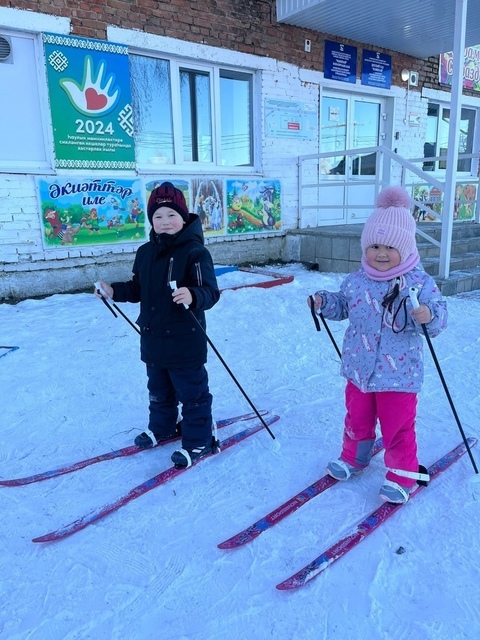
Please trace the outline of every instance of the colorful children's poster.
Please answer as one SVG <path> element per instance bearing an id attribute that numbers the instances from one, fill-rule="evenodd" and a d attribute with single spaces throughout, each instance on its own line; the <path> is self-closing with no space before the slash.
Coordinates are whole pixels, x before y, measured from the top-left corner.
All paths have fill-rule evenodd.
<path id="1" fill-rule="evenodd" d="M 480 45 L 465 47 L 464 54 L 463 77 L 463 87 L 475 91 L 480 91 Z M 439 67 L 439 83 L 448 86 L 452 86 L 453 66 L 453 52 L 449 52 L 440 54 Z"/>
<path id="2" fill-rule="evenodd" d="M 269 232 L 281 230 L 282 226 L 281 213 L 281 184 L 279 180 L 269 179 L 255 179 L 249 180 L 231 179 L 226 181 L 226 198 L 228 218 L 227 234 L 237 234 L 257 232 Z"/>
<path id="3" fill-rule="evenodd" d="M 45 33 L 43 38 L 56 161 L 56 167 L 62 169 L 128 170 L 135 168 L 135 157 L 129 69 L 128 47 L 110 42 Z"/>
<path id="4" fill-rule="evenodd" d="M 425 185 L 416 185 L 413 190 L 413 198 L 431 209 L 437 216 L 429 212 L 424 210 L 416 205 L 413 214 L 417 222 L 423 222 L 440 221 L 443 210 L 443 192 L 436 188 L 430 188 Z M 477 187 L 473 184 L 456 184 L 453 215 L 453 219 L 459 221 L 467 221 L 474 220 L 477 194 Z"/>
<path id="5" fill-rule="evenodd" d="M 147 239 L 145 226 L 146 216 L 143 183 L 140 179 L 134 180 L 111 178 L 96 179 L 88 178 L 65 178 L 37 178 L 37 191 L 40 208 L 45 248 L 72 246 L 78 247 L 87 245 L 114 244 L 128 242 L 143 242 Z"/>
<path id="6" fill-rule="evenodd" d="M 465 221 L 474 220 L 476 199 L 477 195 L 477 187 L 473 184 L 457 184 L 456 188 L 454 204 L 454 212 L 453 216 L 454 220 L 460 220 Z"/>
<path id="7" fill-rule="evenodd" d="M 413 215 L 414 219 L 418 222 L 424 222 L 441 221 L 441 217 L 443 196 L 443 192 L 435 187 L 430 188 L 426 185 L 415 185 L 413 188 L 413 193 L 412 195 L 415 200 L 429 208 L 431 211 L 426 210 L 417 205 L 414 206 Z"/>
<path id="8" fill-rule="evenodd" d="M 191 185 L 193 208 L 193 213 L 199 215 L 205 236 L 210 237 L 214 236 L 225 235 L 226 229 L 223 201 L 223 181 L 210 177 L 200 177 L 192 179 Z"/>

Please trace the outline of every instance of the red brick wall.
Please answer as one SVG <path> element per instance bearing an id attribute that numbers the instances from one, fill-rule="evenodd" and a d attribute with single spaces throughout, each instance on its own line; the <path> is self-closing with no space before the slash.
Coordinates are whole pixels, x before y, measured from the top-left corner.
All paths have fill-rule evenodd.
<path id="1" fill-rule="evenodd" d="M 324 39 L 341 41 L 362 48 L 362 44 L 297 27 L 276 23 L 276 0 L 169 0 L 165 1 L 149 0 L 99 0 L 90 2 L 85 0 L 0 0 L 0 6 L 29 10 L 70 18 L 72 23 L 72 34 L 91 38 L 106 39 L 106 26 L 112 25 L 219 47 L 280 60 L 308 69 L 323 71 Z M 438 56 L 423 60 L 396 53 L 385 49 L 384 52 L 391 54 L 393 63 L 392 84 L 404 85 L 400 77 L 401 69 L 415 70 L 419 72 L 419 87 L 440 88 L 438 82 Z M 310 39 L 312 43 L 310 54 L 304 51 L 304 39 Z"/>

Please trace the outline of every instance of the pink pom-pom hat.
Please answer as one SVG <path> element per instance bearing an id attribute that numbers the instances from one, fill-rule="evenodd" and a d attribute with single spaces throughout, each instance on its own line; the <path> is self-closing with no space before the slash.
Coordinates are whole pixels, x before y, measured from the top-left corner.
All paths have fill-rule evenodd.
<path id="1" fill-rule="evenodd" d="M 377 207 L 367 220 L 364 227 L 361 238 L 361 245 L 364 255 L 368 247 L 376 244 L 394 247 L 399 252 L 402 264 L 417 250 L 415 237 L 416 231 L 416 223 L 410 211 L 411 201 L 406 191 L 401 186 L 386 187 L 377 197 Z"/>

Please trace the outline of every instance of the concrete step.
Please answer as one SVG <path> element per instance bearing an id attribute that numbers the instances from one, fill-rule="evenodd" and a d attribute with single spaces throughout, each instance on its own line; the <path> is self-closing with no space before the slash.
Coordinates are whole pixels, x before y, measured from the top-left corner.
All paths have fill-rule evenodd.
<path id="1" fill-rule="evenodd" d="M 480 238 L 473 237 L 469 238 L 453 238 L 451 246 L 451 256 L 462 255 L 469 253 L 480 253 Z M 417 245 L 420 255 L 425 258 L 434 258 L 440 256 L 440 247 L 437 246 L 423 239 L 419 239 L 417 235 Z"/>
<path id="2" fill-rule="evenodd" d="M 473 222 L 463 222 L 461 223 L 454 223 L 452 229 L 452 239 L 458 239 L 476 237 L 480 238 L 480 225 Z M 440 242 L 441 239 L 441 223 L 418 223 L 417 228 Z M 418 236 L 419 240 L 420 236 Z"/>
<path id="3" fill-rule="evenodd" d="M 472 292 L 480 289 L 480 266 L 464 271 L 460 270 L 450 272 L 448 279 L 443 279 L 436 276 L 435 280 L 443 295 L 448 296 L 455 295 L 467 292 Z"/>
<path id="4" fill-rule="evenodd" d="M 292 252 L 300 262 L 317 265 L 320 272 L 347 273 L 359 268 L 361 257 L 360 239 L 364 224 L 345 225 L 321 227 L 290 231 L 287 234 L 287 245 L 291 241 Z M 453 225 L 450 270 L 449 279 L 438 278 L 440 249 L 417 234 L 417 244 L 423 266 L 428 273 L 433 276 L 444 295 L 453 295 L 480 289 L 480 224 L 467 222 Z M 437 223 L 419 223 L 418 228 L 441 242 L 441 225 Z"/>
<path id="5" fill-rule="evenodd" d="M 450 271 L 462 271 L 475 268 L 475 267 L 480 266 L 480 251 L 472 252 L 452 255 L 450 261 Z M 432 275 L 435 275 L 439 273 L 439 257 L 424 257 L 420 251 L 420 253 L 422 264 L 426 271 Z"/>

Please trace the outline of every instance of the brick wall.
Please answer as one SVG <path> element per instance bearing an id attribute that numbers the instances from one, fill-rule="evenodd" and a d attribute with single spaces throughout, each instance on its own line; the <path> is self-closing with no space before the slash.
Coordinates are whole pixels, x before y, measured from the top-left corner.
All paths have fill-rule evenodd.
<path id="1" fill-rule="evenodd" d="M 323 71 L 323 45 L 325 38 L 340 41 L 357 46 L 363 46 L 358 43 L 298 27 L 277 23 L 275 16 L 276 0 L 203 0 L 197 3 L 186 0 L 157 1 L 153 0 L 108 0 L 93 2 L 73 0 L 20 0 L 10 1 L 0 0 L 0 6 L 35 11 L 70 18 L 72 26 L 72 34 L 91 38 L 106 39 L 107 26 L 111 25 L 184 40 L 189 42 L 202 43 L 217 46 L 235 51 L 273 58 L 307 69 Z M 385 50 L 393 56 L 392 83 L 404 87 L 400 77 L 403 68 L 419 71 L 420 77 L 420 86 L 438 87 L 438 57 L 423 60 Z M 312 45 L 310 54 L 304 51 L 305 38 L 311 39 Z M 359 58 L 358 74 L 361 62 Z"/>

